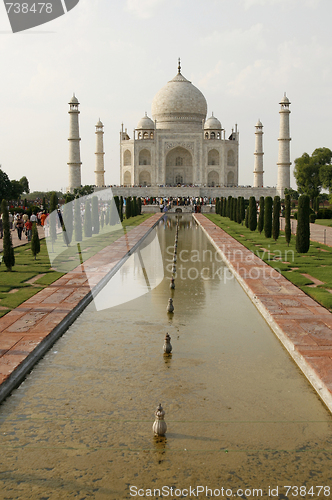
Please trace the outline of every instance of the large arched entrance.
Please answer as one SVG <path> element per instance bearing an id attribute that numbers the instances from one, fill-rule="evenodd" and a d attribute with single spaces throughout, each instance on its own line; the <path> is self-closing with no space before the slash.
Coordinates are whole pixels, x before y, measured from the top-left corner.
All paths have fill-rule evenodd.
<path id="1" fill-rule="evenodd" d="M 169 152 L 166 157 L 166 184 L 169 185 L 184 184 L 188 185 L 193 183 L 193 167 L 192 156 L 190 152 L 186 149 L 182 147 L 176 147 Z"/>

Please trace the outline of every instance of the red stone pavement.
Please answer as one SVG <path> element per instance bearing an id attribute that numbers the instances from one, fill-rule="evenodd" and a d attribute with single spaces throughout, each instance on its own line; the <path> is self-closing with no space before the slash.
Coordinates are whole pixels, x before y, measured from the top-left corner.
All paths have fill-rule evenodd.
<path id="1" fill-rule="evenodd" d="M 328 246 L 332 246 L 332 227 L 322 225 L 315 223 L 310 223 L 310 240 L 325 244 Z M 296 234 L 297 223 L 297 219 L 291 219 L 291 230 L 292 234 Z M 280 229 L 283 230 L 285 229 L 285 219 L 280 217 Z M 332 224 L 332 219 L 331 222 Z"/>
<path id="2" fill-rule="evenodd" d="M 213 243 L 221 252 L 240 283 L 264 317 L 330 410 L 332 412 L 332 315 L 328 310 L 321 306 L 249 250 L 204 216 L 200 214 L 194 214 L 196 219 Z"/>
<path id="3" fill-rule="evenodd" d="M 79 266 L 11 311 L 0 319 L 0 384 L 4 382 L 9 376 L 20 364 L 37 346 L 41 341 L 51 333 L 54 329 L 90 291 L 87 274 L 89 278 L 89 283 L 97 284 L 127 253 L 163 215 L 159 213 L 152 216 L 141 224 L 134 228 L 94 256 L 85 261 L 83 266 Z"/>

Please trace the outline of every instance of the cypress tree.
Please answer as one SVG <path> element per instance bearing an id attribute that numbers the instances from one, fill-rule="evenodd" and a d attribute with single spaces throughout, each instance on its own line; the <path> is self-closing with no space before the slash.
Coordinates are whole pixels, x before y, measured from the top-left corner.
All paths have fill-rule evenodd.
<path id="1" fill-rule="evenodd" d="M 241 220 L 242 218 L 241 223 L 245 218 L 245 202 L 244 197 L 240 197 L 242 198 L 241 209 Z"/>
<path id="2" fill-rule="evenodd" d="M 138 215 L 141 215 L 141 208 L 142 204 L 141 197 L 138 197 Z"/>
<path id="3" fill-rule="evenodd" d="M 47 204 L 45 196 L 44 196 L 42 200 L 42 204 L 43 210 L 47 211 Z"/>
<path id="4" fill-rule="evenodd" d="M 52 248 L 53 244 L 57 238 L 57 232 L 56 230 L 58 217 L 57 210 L 58 204 L 58 200 L 57 196 L 55 192 L 52 192 L 51 198 L 50 201 L 50 213 L 49 218 L 50 232 L 50 236 L 52 243 Z M 53 252 L 53 248 L 52 249 Z"/>
<path id="5" fill-rule="evenodd" d="M 6 267 L 8 271 L 12 271 L 12 268 L 15 264 L 15 260 L 14 251 L 12 243 L 11 233 L 10 229 L 9 214 L 7 206 L 7 203 L 5 199 L 3 199 L 1 205 L 2 218 L 3 226 L 3 260 Z"/>
<path id="6" fill-rule="evenodd" d="M 126 219 L 128 219 L 132 216 L 131 197 L 127 197 L 126 200 L 126 209 L 125 216 L 126 214 Z"/>
<path id="7" fill-rule="evenodd" d="M 137 198 L 134 196 L 132 200 L 132 216 L 136 216 L 137 214 Z"/>
<path id="8" fill-rule="evenodd" d="M 36 261 L 36 256 L 40 251 L 40 243 L 37 226 L 35 222 L 34 221 L 32 228 L 31 250 L 34 256 Z"/>
<path id="9" fill-rule="evenodd" d="M 222 215 L 224 217 L 226 217 L 227 205 L 227 199 L 225 196 L 223 199 Z"/>
<path id="10" fill-rule="evenodd" d="M 275 196 L 273 202 L 273 217 L 272 234 L 275 241 L 277 240 L 279 236 L 280 224 L 280 198 L 279 196 Z"/>
<path id="11" fill-rule="evenodd" d="M 260 198 L 259 204 L 260 210 L 258 220 L 258 230 L 260 235 L 264 228 L 264 198 L 262 195 Z"/>
<path id="12" fill-rule="evenodd" d="M 92 235 L 92 227 L 91 210 L 91 206 L 90 201 L 88 198 L 85 203 L 84 223 L 84 236 L 87 237 L 91 237 Z"/>
<path id="13" fill-rule="evenodd" d="M 248 206 L 245 212 L 245 225 L 248 229 L 249 227 L 249 208 Z"/>
<path id="14" fill-rule="evenodd" d="M 231 213 L 232 207 L 232 196 L 229 196 L 227 202 L 227 212 L 226 216 L 229 218 L 230 218 L 232 211 Z"/>
<path id="15" fill-rule="evenodd" d="M 73 205 L 71 202 L 71 197 L 67 196 L 65 202 L 65 204 L 63 208 L 63 220 L 64 224 L 63 228 L 65 240 L 66 244 L 69 245 L 70 244 L 72 240 L 73 230 Z"/>
<path id="16" fill-rule="evenodd" d="M 237 207 L 236 218 L 236 222 L 240 224 L 241 222 L 241 199 L 240 195 L 237 199 Z"/>
<path id="17" fill-rule="evenodd" d="M 251 196 L 249 199 L 249 216 L 248 214 L 249 222 L 249 228 L 251 231 L 255 231 L 257 227 L 257 214 L 256 201 L 254 196 Z"/>
<path id="18" fill-rule="evenodd" d="M 218 214 L 219 214 L 219 204 L 220 202 L 219 197 L 216 197 L 215 206 L 215 213 Z"/>
<path id="19" fill-rule="evenodd" d="M 76 200 L 75 198 L 74 213 L 74 227 L 75 241 L 79 242 L 82 241 L 82 223 L 80 209 L 80 200 L 78 197 Z"/>
<path id="20" fill-rule="evenodd" d="M 101 212 L 101 221 L 100 219 L 101 228 L 103 229 L 105 221 L 105 214 L 103 209 Z"/>
<path id="21" fill-rule="evenodd" d="M 272 234 L 272 208 L 273 202 L 272 197 L 269 196 L 265 198 L 264 205 L 264 229 L 265 237 L 270 238 L 271 238 Z"/>
<path id="22" fill-rule="evenodd" d="M 297 228 L 296 235 L 296 248 L 297 252 L 302 253 L 307 253 L 309 249 L 310 245 L 310 226 L 309 222 L 310 208 L 310 200 L 307 195 L 303 195 L 299 197 L 298 204 Z"/>
<path id="23" fill-rule="evenodd" d="M 232 209 L 233 207 L 232 214 L 232 220 L 235 222 L 237 222 L 237 198 L 233 198 L 233 205 Z"/>
<path id="24" fill-rule="evenodd" d="M 123 207 L 124 203 L 123 198 L 121 195 L 119 203 L 119 207 L 120 211 L 119 212 L 120 220 L 122 223 L 123 219 Z"/>
<path id="25" fill-rule="evenodd" d="M 286 194 L 285 197 L 285 236 L 287 244 L 289 245 L 291 238 L 291 223 L 290 219 L 291 209 L 291 199 L 289 194 Z"/>
<path id="26" fill-rule="evenodd" d="M 99 216 L 98 197 L 93 195 L 92 200 L 92 233 L 95 234 L 99 234 L 100 227 L 99 220 Z"/>
<path id="27" fill-rule="evenodd" d="M 120 201 L 118 196 L 114 196 L 114 201 L 120 218 Z"/>

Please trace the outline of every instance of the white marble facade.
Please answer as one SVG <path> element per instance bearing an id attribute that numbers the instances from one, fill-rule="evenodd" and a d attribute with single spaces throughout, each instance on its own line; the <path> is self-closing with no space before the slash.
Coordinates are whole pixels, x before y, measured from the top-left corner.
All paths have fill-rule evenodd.
<path id="1" fill-rule="evenodd" d="M 155 96 L 152 103 L 152 119 L 145 115 L 139 122 L 131 139 L 123 125 L 120 133 L 120 183 L 124 186 L 169 186 L 184 185 L 234 187 L 238 185 L 238 161 L 239 133 L 236 126 L 226 139 L 226 134 L 219 120 L 213 115 L 206 120 L 207 112 L 207 103 L 203 94 L 190 82 L 181 75 L 180 63 L 177 75 L 162 88 Z"/>

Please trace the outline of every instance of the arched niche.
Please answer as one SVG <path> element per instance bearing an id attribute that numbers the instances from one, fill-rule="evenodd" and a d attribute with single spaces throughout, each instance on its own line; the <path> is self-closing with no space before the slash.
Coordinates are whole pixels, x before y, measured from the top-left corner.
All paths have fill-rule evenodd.
<path id="1" fill-rule="evenodd" d="M 220 161 L 220 157 L 219 152 L 215 149 L 213 149 L 208 152 L 208 165 L 219 165 Z"/>
<path id="2" fill-rule="evenodd" d="M 151 184 L 151 176 L 150 172 L 146 171 L 144 171 L 139 174 L 139 185 L 144 186 L 150 186 Z"/>
<path id="3" fill-rule="evenodd" d="M 230 171 L 229 173 L 228 171 L 227 178 L 227 186 L 231 187 L 234 186 L 235 182 L 235 179 L 234 172 Z"/>
<path id="4" fill-rule="evenodd" d="M 144 149 L 140 151 L 139 156 L 139 165 L 151 165 L 151 153 L 149 150 L 145 149 Z"/>
<path id="5" fill-rule="evenodd" d="M 235 166 L 235 156 L 234 151 L 230 150 L 229 152 L 228 150 L 227 159 L 227 165 L 231 166 Z"/>
<path id="6" fill-rule="evenodd" d="M 166 184 L 171 185 L 178 184 L 177 179 L 182 179 L 183 184 L 193 184 L 193 162 L 192 155 L 190 151 L 180 146 L 179 146 L 169 151 L 166 157 Z"/>
<path id="7" fill-rule="evenodd" d="M 125 151 L 123 157 L 123 162 L 124 166 L 130 166 L 131 164 L 131 153 L 128 149 L 126 150 Z"/>
<path id="8" fill-rule="evenodd" d="M 131 186 L 131 173 L 128 171 L 127 170 L 124 174 L 124 185 L 127 186 Z"/>
<path id="9" fill-rule="evenodd" d="M 208 175 L 208 187 L 214 187 L 219 185 L 219 176 L 218 172 L 214 171 L 210 171 Z"/>

